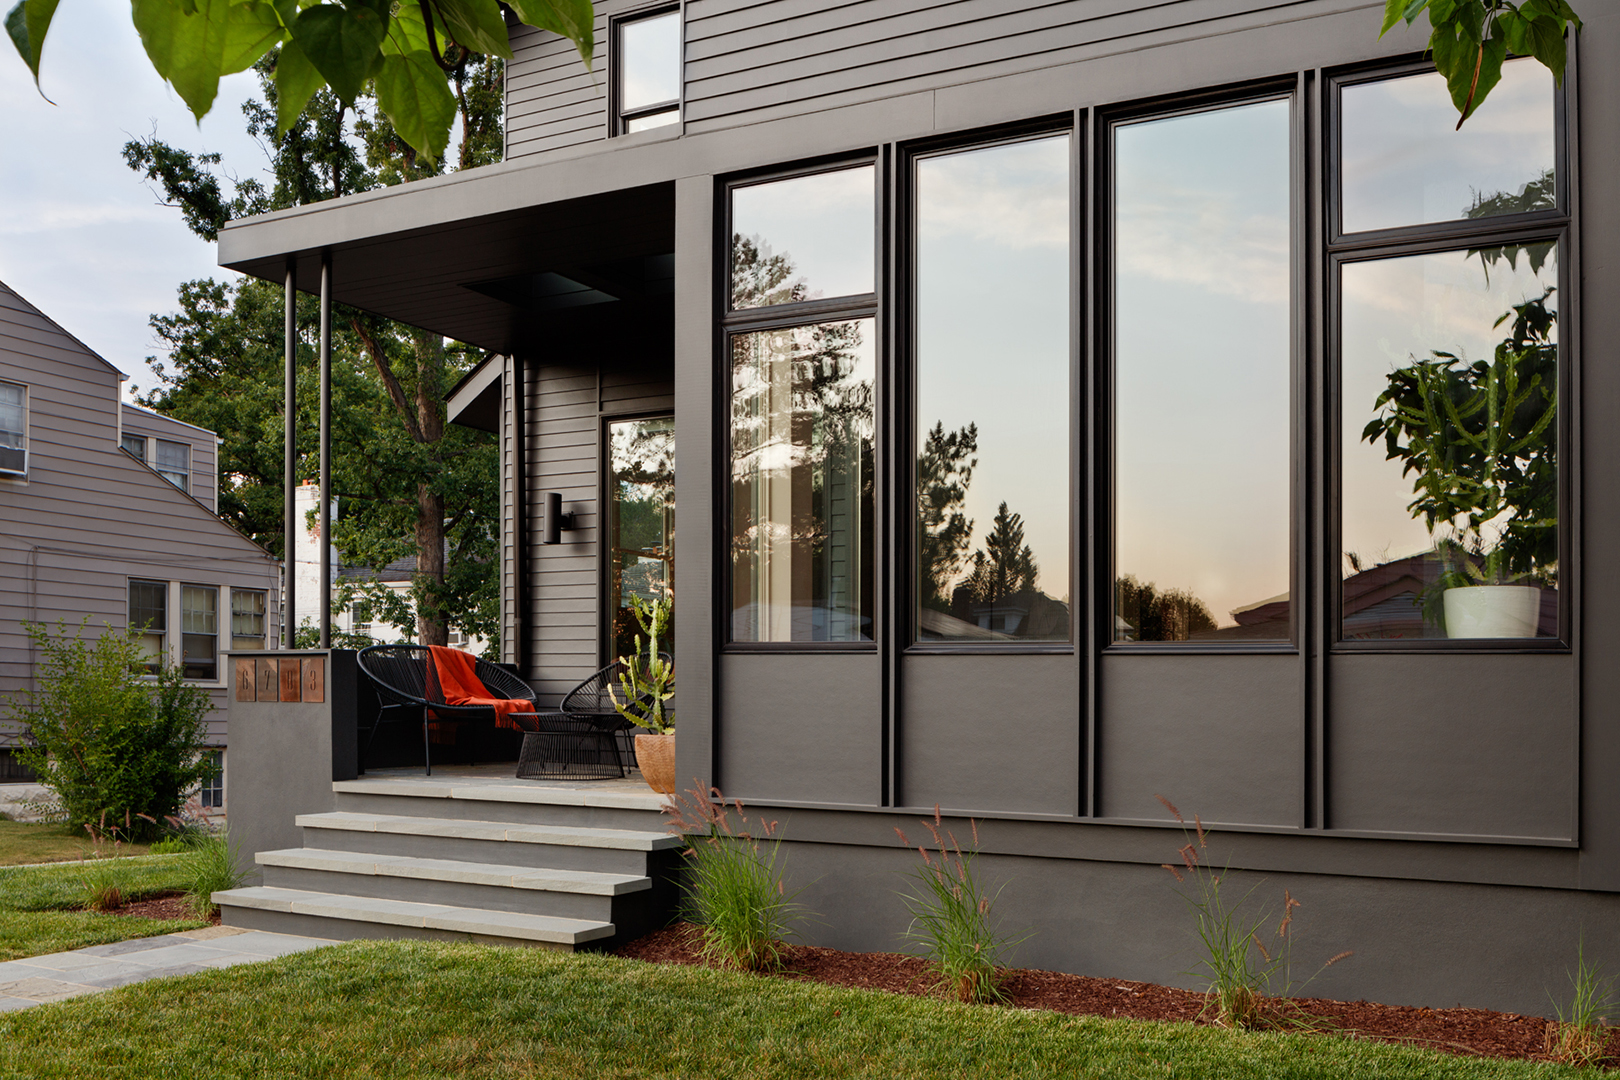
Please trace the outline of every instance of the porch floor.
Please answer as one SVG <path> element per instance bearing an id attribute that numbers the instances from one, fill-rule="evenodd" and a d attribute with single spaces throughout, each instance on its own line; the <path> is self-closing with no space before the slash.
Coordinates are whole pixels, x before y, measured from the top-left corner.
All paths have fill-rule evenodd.
<path id="1" fill-rule="evenodd" d="M 610 805 L 633 809 L 662 810 L 668 798 L 651 790 L 635 769 L 624 778 L 599 780 L 521 779 L 514 776 L 515 762 L 503 762 L 474 765 L 435 765 L 432 776 L 425 776 L 421 767 L 370 769 L 359 779 L 334 783 L 334 791 L 389 793 L 405 795 L 494 799 L 499 801 L 573 805 Z"/>

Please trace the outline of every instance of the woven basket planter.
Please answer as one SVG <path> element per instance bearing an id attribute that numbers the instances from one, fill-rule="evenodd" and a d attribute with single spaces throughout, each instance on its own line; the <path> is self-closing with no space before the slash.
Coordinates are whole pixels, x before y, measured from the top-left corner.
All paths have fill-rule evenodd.
<path id="1" fill-rule="evenodd" d="M 635 749 L 637 765 L 650 788 L 658 793 L 673 794 L 675 790 L 675 735 L 636 734 L 635 739 Z"/>

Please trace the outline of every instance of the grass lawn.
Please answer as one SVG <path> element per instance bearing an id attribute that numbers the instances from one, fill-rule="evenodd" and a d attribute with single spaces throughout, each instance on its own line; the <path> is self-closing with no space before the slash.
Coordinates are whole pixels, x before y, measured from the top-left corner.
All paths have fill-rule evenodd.
<path id="1" fill-rule="evenodd" d="M 82 833 L 69 831 L 65 826 L 14 822 L 0 819 L 0 866 L 34 863 L 78 860 L 94 852 L 93 843 Z M 147 844 L 122 844 L 118 849 L 119 855 L 138 855 L 147 853 Z M 104 850 L 110 854 L 113 850 L 109 844 Z"/>
<path id="2" fill-rule="evenodd" d="M 1555 1066 L 1447 1056 L 1428 1051 L 1321 1036 L 1241 1033 L 1209 1028 L 958 1005 L 934 1000 L 612 958 L 460 944 L 357 942 L 258 964 L 149 983 L 0 1016 L 0 1076 L 162 1078 L 205 1072 L 210 1077 L 583 1077 L 814 1078 L 1052 1077 L 1294 1080 L 1298 1078 L 1489 1078 L 1576 1077 L 1582 1072 Z"/>
<path id="3" fill-rule="evenodd" d="M 75 863 L 48 867 L 0 868 L 0 961 L 200 927 L 207 924 L 201 920 L 160 920 L 81 911 L 85 866 Z M 181 855 L 167 855 L 115 861 L 115 868 L 125 900 L 133 900 L 184 888 L 180 870 Z"/>

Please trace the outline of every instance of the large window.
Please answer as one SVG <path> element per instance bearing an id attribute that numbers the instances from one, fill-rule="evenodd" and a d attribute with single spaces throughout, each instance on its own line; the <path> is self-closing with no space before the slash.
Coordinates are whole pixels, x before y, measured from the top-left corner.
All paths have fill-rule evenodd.
<path id="1" fill-rule="evenodd" d="M 1113 255 L 1113 641 L 1129 642 L 1286 640 L 1290 639 L 1291 199 L 1290 101 L 1280 98 L 1122 123 L 1114 127 Z"/>
<path id="2" fill-rule="evenodd" d="M 873 253 L 875 169 L 864 165 L 731 189 L 728 338 L 731 448 L 731 641 L 742 643 L 851 643 L 873 641 L 876 336 Z M 794 317 L 794 308 L 811 303 L 816 314 Z"/>
<path id="3" fill-rule="evenodd" d="M 143 653 L 148 658 L 147 669 L 155 675 L 166 657 L 168 582 L 136 580 L 129 581 L 128 604 L 128 627 L 138 634 Z"/>
<path id="4" fill-rule="evenodd" d="M 609 657 L 631 656 L 641 630 L 631 606 L 636 597 L 649 602 L 674 594 L 675 491 L 674 487 L 675 449 L 673 417 L 618 420 L 608 424 L 608 499 Z M 667 638 L 660 641 L 660 649 L 673 653 L 673 641 Z"/>
<path id="5" fill-rule="evenodd" d="M 617 98 L 617 133 L 628 134 L 677 123 L 681 120 L 682 64 L 681 18 L 678 8 L 616 22 L 614 66 Z"/>
<path id="6" fill-rule="evenodd" d="M 231 648 L 239 650 L 261 650 L 265 648 L 267 639 L 266 612 L 267 593 L 262 590 L 231 589 Z"/>
<path id="7" fill-rule="evenodd" d="M 182 585 L 181 592 L 182 632 L 181 637 L 182 664 L 186 678 L 202 681 L 215 681 L 218 673 L 218 589 L 210 586 Z"/>
<path id="8" fill-rule="evenodd" d="M 1491 123 L 1454 130 L 1443 79 L 1427 72 L 1340 86 L 1342 129 L 1339 201 L 1344 237 L 1339 244 L 1338 435 L 1341 640 L 1352 642 L 1555 639 L 1559 636 L 1560 532 L 1560 282 L 1562 211 L 1556 165 L 1554 89 L 1549 73 L 1534 61 L 1514 60 L 1490 99 Z M 1398 229 L 1408 242 L 1393 256 L 1378 246 Z M 1357 230 L 1381 230 L 1364 241 Z"/>
<path id="9" fill-rule="evenodd" d="M 190 463 L 191 447 L 185 443 L 159 439 L 155 439 L 156 471 L 182 491 L 189 491 Z"/>
<path id="10" fill-rule="evenodd" d="M 27 464 L 27 390 L 23 385 L 0 382 L 0 475 L 25 475 Z"/>
<path id="11" fill-rule="evenodd" d="M 915 234 L 918 640 L 978 642 L 1069 641 L 1070 569 L 1070 135 L 1064 134 L 923 157 L 915 161 Z"/>

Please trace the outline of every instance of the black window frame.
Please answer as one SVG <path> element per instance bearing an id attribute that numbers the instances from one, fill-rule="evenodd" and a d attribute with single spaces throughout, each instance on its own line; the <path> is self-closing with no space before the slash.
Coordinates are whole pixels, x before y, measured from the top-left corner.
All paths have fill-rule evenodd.
<path id="1" fill-rule="evenodd" d="M 599 546 L 598 574 L 601 602 L 598 613 L 598 654 L 603 666 L 618 659 L 613 654 L 612 564 L 614 555 L 611 546 L 613 482 L 611 452 L 611 431 L 615 424 L 644 420 L 667 419 L 673 422 L 676 416 L 671 408 L 603 413 L 599 418 L 598 444 L 600 457 L 598 505 L 601 509 L 602 540 Z M 677 441 L 676 452 L 677 476 L 679 467 L 679 445 Z M 670 577 L 674 577 L 673 554 Z"/>
<path id="2" fill-rule="evenodd" d="M 645 135 L 649 132 L 630 132 L 629 127 L 632 121 L 673 112 L 676 120 L 665 126 L 677 134 L 682 128 L 685 116 L 684 65 L 685 24 L 683 5 L 679 3 L 659 3 L 617 14 L 609 20 L 610 114 L 610 137 L 619 137 L 632 134 Z M 680 79 L 680 91 L 677 97 L 627 110 L 623 106 L 623 80 L 625 75 L 622 42 L 623 30 L 627 25 L 674 14 L 677 20 Z"/>
<path id="3" fill-rule="evenodd" d="M 1346 66 L 1323 73 L 1319 121 L 1323 146 L 1320 198 L 1324 216 L 1320 262 L 1324 328 L 1321 431 L 1324 478 L 1323 598 L 1324 640 L 1333 654 L 1471 654 L 1572 653 L 1575 622 L 1572 609 L 1579 595 L 1581 569 L 1573 555 L 1579 525 L 1578 484 L 1580 301 L 1577 288 L 1579 257 L 1578 186 L 1571 183 L 1577 163 L 1575 142 L 1568 137 L 1575 120 L 1576 49 L 1571 48 L 1563 81 L 1554 88 L 1554 131 L 1555 209 L 1479 219 L 1466 219 L 1346 233 L 1341 229 L 1342 134 L 1342 88 L 1435 71 L 1431 62 L 1418 58 Z M 1558 633 L 1556 637 L 1513 639 L 1344 639 L 1343 634 L 1343 503 L 1340 497 L 1344 432 L 1342 416 L 1342 268 L 1347 264 L 1406 256 L 1455 252 L 1483 244 L 1548 241 L 1557 243 L 1558 347 L 1558 503 L 1559 539 Z"/>
<path id="4" fill-rule="evenodd" d="M 895 553 L 895 628 L 901 655 L 1073 655 L 1086 637 L 1084 605 L 1087 555 L 1085 521 L 1090 517 L 1082 442 L 1089 429 L 1083 403 L 1087 400 L 1082 342 L 1087 306 L 1086 200 L 1089 194 L 1087 120 L 1082 111 L 1070 111 L 907 143 L 900 148 L 893 191 L 898 254 L 894 278 L 896 319 L 895 343 L 896 401 L 904 404 L 904 415 L 892 417 L 896 459 L 892 473 L 899 504 L 891 509 L 897 521 L 896 540 L 905 546 Z M 917 552 L 920 538 L 916 504 L 918 423 L 917 276 L 916 167 L 919 161 L 1062 135 L 1069 137 L 1070 198 L 1069 231 L 1069 475 L 1070 501 L 1068 551 L 1070 627 L 1067 641 L 920 640 Z"/>
<path id="5" fill-rule="evenodd" d="M 885 535 L 888 463 L 886 454 L 888 330 L 884 304 L 886 259 L 885 216 L 888 164 L 886 155 L 875 149 L 859 153 L 819 159 L 731 176 L 716 184 L 716 248 L 714 293 L 717 441 L 714 483 L 723 496 L 716 499 L 717 533 L 725 542 L 716 545 L 720 589 L 721 653 L 876 653 L 881 642 L 886 583 Z M 734 337 L 757 332 L 869 318 L 874 321 L 873 467 L 874 471 L 871 641 L 738 642 L 734 640 L 734 565 L 730 551 L 733 515 L 731 400 L 733 395 L 732 344 Z M 731 307 L 733 208 L 732 193 L 738 189 L 867 166 L 873 166 L 873 292 L 748 308 Z"/>
<path id="6" fill-rule="evenodd" d="M 1094 379 L 1096 436 L 1092 471 L 1097 550 L 1092 579 L 1094 632 L 1098 655 L 1296 655 L 1300 652 L 1309 598 L 1305 574 L 1310 508 L 1304 485 L 1310 459 L 1307 386 L 1311 358 L 1306 272 L 1311 244 L 1306 165 L 1311 151 L 1306 78 L 1299 72 L 1139 101 L 1097 110 L 1092 168 L 1095 287 L 1090 294 L 1096 361 Z M 1289 633 L 1287 640 L 1115 642 L 1114 638 L 1117 596 L 1114 429 L 1115 415 L 1114 130 L 1120 126 L 1280 100 L 1290 103 L 1290 400 Z"/>

